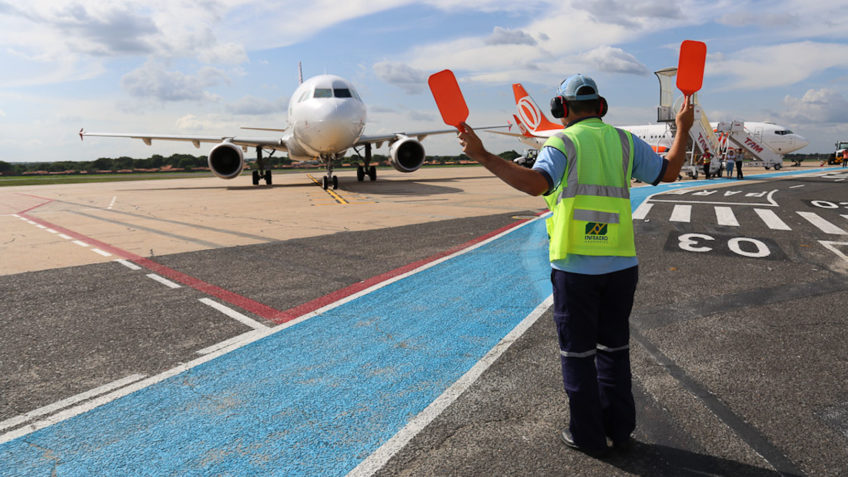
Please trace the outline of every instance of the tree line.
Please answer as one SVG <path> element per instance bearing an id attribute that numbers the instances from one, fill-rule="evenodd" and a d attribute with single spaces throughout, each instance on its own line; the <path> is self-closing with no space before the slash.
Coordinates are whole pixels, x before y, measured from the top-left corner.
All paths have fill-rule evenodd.
<path id="1" fill-rule="evenodd" d="M 147 158 L 140 159 L 123 156 L 116 158 L 101 158 L 91 161 L 63 161 L 20 163 L 11 163 L 0 160 L 0 174 L 9 176 L 35 174 L 54 173 L 103 173 L 126 172 L 165 172 L 179 170 L 183 171 L 208 170 L 207 155 L 196 156 L 188 154 L 174 154 L 167 157 L 155 154 Z M 469 160 L 463 153 L 457 156 L 427 156 L 426 161 L 432 164 L 452 164 L 459 163 Z M 272 168 L 291 167 L 299 166 L 285 155 L 267 158 Z M 376 154 L 372 156 L 372 164 L 385 166 L 389 165 L 389 158 L 385 155 Z M 504 159 L 511 160 L 520 155 L 514 151 L 507 151 L 500 154 Z M 347 157 L 340 161 L 341 165 L 358 163 L 358 159 L 354 157 Z M 314 163 L 303 165 L 314 167 Z"/>
<path id="2" fill-rule="evenodd" d="M 35 174 L 54 173 L 102 173 L 125 172 L 158 172 L 208 170 L 207 155 L 173 154 L 167 157 L 155 154 L 147 158 L 139 159 L 123 156 L 116 158 L 101 158 L 91 161 L 65 161 L 18 163 L 0 162 L 0 174 L 9 176 Z M 786 154 L 784 160 L 799 163 L 803 161 L 826 161 L 833 154 L 821 153 L 810 153 L 806 154 Z M 295 167 L 315 167 L 315 164 L 298 164 L 284 155 L 267 157 L 272 168 Z M 461 154 L 454 156 L 427 156 L 426 164 L 455 164 L 470 161 L 467 156 Z M 388 156 L 376 154 L 372 156 L 372 163 L 381 166 L 390 166 Z M 506 160 L 513 160 L 521 155 L 515 151 L 509 150 L 498 155 Z M 342 159 L 340 166 L 358 164 L 358 159 L 354 156 Z"/>

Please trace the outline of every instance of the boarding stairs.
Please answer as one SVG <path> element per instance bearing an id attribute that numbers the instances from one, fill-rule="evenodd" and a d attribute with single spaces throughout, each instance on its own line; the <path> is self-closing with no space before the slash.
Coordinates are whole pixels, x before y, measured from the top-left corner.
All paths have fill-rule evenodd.
<path id="1" fill-rule="evenodd" d="M 728 142 L 727 146 L 730 147 L 731 143 L 741 147 L 753 157 L 755 161 L 759 161 L 764 167 L 768 168 L 774 166 L 776 170 L 782 166 L 783 156 L 775 152 L 762 142 L 760 138 L 748 133 L 745 129 L 742 121 L 735 120 L 728 122 L 720 122 L 716 129 L 717 132 L 727 137 Z M 761 165 L 755 162 L 750 165 Z"/>

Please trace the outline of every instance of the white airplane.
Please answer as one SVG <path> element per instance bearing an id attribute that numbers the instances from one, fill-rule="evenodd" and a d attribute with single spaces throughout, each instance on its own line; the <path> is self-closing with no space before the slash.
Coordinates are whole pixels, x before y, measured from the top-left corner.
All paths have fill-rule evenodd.
<path id="1" fill-rule="evenodd" d="M 514 83 L 513 90 L 518 114 L 513 117 L 522 132 L 520 139 L 532 147 L 540 148 L 548 137 L 563 129 L 563 125 L 549 120 L 520 83 Z M 749 136 L 758 139 L 776 153 L 781 155 L 797 151 L 807 145 L 808 141 L 803 137 L 782 126 L 768 122 L 749 122 L 745 121 L 744 127 Z M 667 152 L 673 142 L 673 135 L 669 124 L 648 124 L 646 125 L 619 126 L 646 141 L 657 152 L 661 154 Z M 514 133 L 492 131 L 499 134 L 518 136 Z M 718 126 L 718 122 L 709 124 L 715 130 Z"/>
<path id="2" fill-rule="evenodd" d="M 198 149 L 201 143 L 217 143 L 208 153 L 208 165 L 213 174 L 226 180 L 239 176 L 245 165 L 244 152 L 251 147 L 256 147 L 256 167 L 253 172 L 253 184 L 257 186 L 262 178 L 268 186 L 272 184 L 271 169 L 262 154 L 263 150 L 286 151 L 291 159 L 299 161 L 317 160 L 324 164 L 327 172 L 322 181 L 322 188 L 338 188 L 338 177 L 333 174 L 334 162 L 341 159 L 351 147 L 363 161 L 357 168 L 357 181 L 363 181 L 366 174 L 372 181 L 376 180 L 376 166 L 370 165 L 372 144 L 379 148 L 385 142 L 389 143 L 390 161 L 395 170 L 406 173 L 417 171 L 425 160 L 425 151 L 420 142 L 428 135 L 456 132 L 452 129 L 370 135 L 363 134 L 366 122 L 366 106 L 350 82 L 336 75 L 318 75 L 303 82 L 301 73 L 300 84 L 291 97 L 288 108 L 288 125 L 285 129 L 242 127 L 248 129 L 282 133 L 282 137 L 266 138 L 235 136 L 188 136 L 145 134 L 96 133 L 80 130 L 80 136 L 120 137 L 140 139 L 149 146 L 153 140 L 190 141 Z M 360 147 L 364 149 L 364 157 L 358 153 Z"/>

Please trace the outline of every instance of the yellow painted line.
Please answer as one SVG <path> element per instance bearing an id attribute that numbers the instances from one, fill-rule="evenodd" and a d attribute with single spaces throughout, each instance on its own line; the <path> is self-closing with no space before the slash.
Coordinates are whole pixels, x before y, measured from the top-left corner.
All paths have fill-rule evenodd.
<path id="1" fill-rule="evenodd" d="M 321 188 L 327 192 L 338 204 L 349 204 L 349 202 L 333 190 L 329 188 L 325 189 Z M 306 175 L 317 185 L 322 186 L 321 182 L 320 182 L 314 177 L 310 174 Z"/>

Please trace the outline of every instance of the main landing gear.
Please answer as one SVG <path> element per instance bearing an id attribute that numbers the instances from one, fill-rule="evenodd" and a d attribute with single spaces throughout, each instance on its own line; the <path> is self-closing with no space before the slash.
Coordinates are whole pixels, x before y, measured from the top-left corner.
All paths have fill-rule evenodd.
<path id="1" fill-rule="evenodd" d="M 357 181 L 362 182 L 367 174 L 371 181 L 376 181 L 377 175 L 376 167 L 371 165 L 370 166 L 371 156 L 371 143 L 364 144 L 365 151 L 365 155 L 364 159 L 354 147 L 354 150 L 361 159 L 363 159 L 364 165 L 361 164 L 357 166 Z"/>
<path id="2" fill-rule="evenodd" d="M 260 179 L 264 179 L 267 186 L 268 185 L 272 185 L 272 173 L 269 166 L 267 168 L 266 159 L 262 157 L 262 147 L 256 147 L 257 156 L 256 167 L 252 172 L 252 179 L 253 185 L 259 185 Z M 276 151 L 272 151 L 269 157 Z"/>

